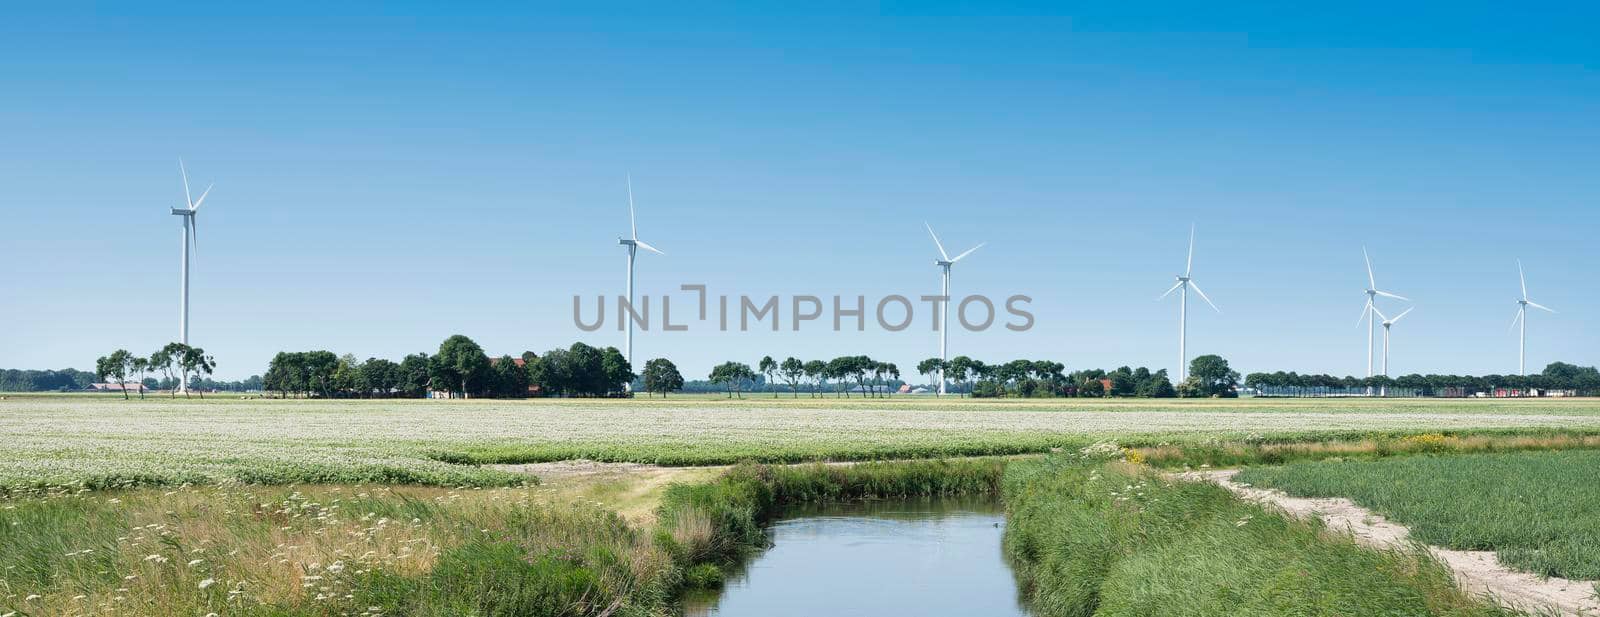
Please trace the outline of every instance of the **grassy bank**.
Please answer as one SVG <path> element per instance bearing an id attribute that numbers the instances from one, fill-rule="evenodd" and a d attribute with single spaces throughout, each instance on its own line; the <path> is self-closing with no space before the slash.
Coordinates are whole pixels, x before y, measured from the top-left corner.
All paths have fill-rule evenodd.
<path id="1" fill-rule="evenodd" d="M 1455 549 L 1496 551 L 1502 564 L 1543 575 L 1586 580 L 1600 579 L 1600 489 L 1600 451 L 1570 451 L 1458 456 L 1419 456 L 1367 462 L 1319 462 L 1244 470 L 1236 480 L 1301 496 L 1346 497 L 1409 527 L 1414 538 L 1427 543 Z"/>
<path id="2" fill-rule="evenodd" d="M 973 460 L 798 467 L 738 466 L 708 482 L 668 487 L 653 525 L 634 526 L 602 504 L 571 500 L 558 489 L 535 487 L 472 489 L 355 486 L 259 487 L 183 487 L 172 490 L 66 491 L 0 501 L 0 614 L 33 615 L 254 615 L 278 617 L 352 615 L 657 616 L 674 614 L 676 600 L 687 586 L 716 586 L 724 566 L 765 542 L 759 528 L 785 504 L 807 501 L 992 492 L 998 487 L 1003 461 Z"/>
<path id="3" fill-rule="evenodd" d="M 1043 460 L 1012 463 L 1005 473 L 1004 492 L 1009 518 L 1004 548 L 1013 559 L 1035 613 L 1045 617 L 1102 615 L 1439 615 L 1480 616 L 1513 614 L 1466 595 L 1455 587 L 1447 570 L 1421 554 L 1372 551 L 1310 523 L 1282 516 L 1236 499 L 1226 490 L 1210 484 L 1172 481 L 1141 467 L 1074 455 L 1056 455 Z"/>

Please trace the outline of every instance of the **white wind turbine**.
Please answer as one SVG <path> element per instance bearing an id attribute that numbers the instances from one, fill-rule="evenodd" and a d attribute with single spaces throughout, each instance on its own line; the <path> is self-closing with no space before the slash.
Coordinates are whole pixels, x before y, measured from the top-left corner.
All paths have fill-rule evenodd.
<path id="1" fill-rule="evenodd" d="M 634 296 L 634 266 L 636 254 L 639 248 L 664 255 L 662 251 L 638 239 L 631 184 L 631 173 L 627 178 L 628 201 L 630 216 L 630 227 L 631 237 L 618 239 L 619 244 L 628 247 L 626 294 L 629 305 L 633 306 Z M 633 367 L 632 356 L 633 319 L 623 316 L 626 326 L 625 345 L 624 354 L 629 366 Z M 631 390 L 631 383 L 626 387 Z"/>
<path id="2" fill-rule="evenodd" d="M 1363 246 L 1363 253 L 1369 277 L 1369 285 L 1364 293 L 1367 297 L 1362 316 L 1358 321 L 1358 327 L 1362 320 L 1366 320 L 1369 327 L 1367 341 L 1367 377 L 1373 376 L 1374 365 L 1373 352 L 1373 340 L 1376 323 L 1371 317 L 1377 311 L 1375 297 L 1380 296 L 1409 302 L 1409 299 L 1399 295 L 1377 289 L 1371 261 L 1366 248 Z"/>
<path id="3" fill-rule="evenodd" d="M 1390 331 L 1392 326 L 1414 309 L 1414 307 L 1409 307 L 1392 319 L 1385 317 L 1375 306 L 1371 308 L 1372 313 L 1382 320 L 1381 325 L 1383 328 L 1383 352 L 1382 375 L 1387 377 L 1389 373 L 1390 341 Z"/>
<path id="4" fill-rule="evenodd" d="M 186 170 L 180 158 L 179 164 L 185 190 L 186 208 L 171 208 L 171 214 L 182 217 L 182 248 L 180 302 L 180 342 L 186 346 L 189 342 L 189 292 L 191 249 L 197 255 L 197 212 L 213 185 L 207 187 L 198 200 L 191 198 Z M 183 383 L 179 384 L 180 391 L 187 390 L 186 375 Z"/>
<path id="5" fill-rule="evenodd" d="M 944 309 L 940 318 L 942 322 L 939 326 L 940 337 L 939 346 L 941 364 L 947 361 L 947 345 L 948 317 L 953 303 L 949 302 L 950 292 L 950 282 L 951 266 L 980 248 L 987 243 L 981 243 L 958 255 L 954 258 L 950 258 L 936 234 L 925 220 L 925 226 L 936 244 L 941 257 L 935 263 L 940 267 L 942 276 L 942 290 L 941 295 L 946 298 Z M 942 396 L 946 393 L 945 371 L 942 367 L 939 372 L 939 385 L 938 394 Z"/>
<path id="6" fill-rule="evenodd" d="M 1178 382 L 1182 383 L 1187 376 L 1186 333 L 1187 303 L 1187 292 L 1191 288 L 1209 305 L 1220 314 L 1220 310 L 1203 292 L 1193 280 L 1191 276 L 1195 229 L 1192 224 L 1191 229 L 1188 257 L 1184 274 L 1176 276 L 1177 282 L 1157 299 L 1162 300 L 1174 291 L 1180 291 L 1180 333 L 1179 342 L 1180 360 L 1178 370 Z"/>
<path id="7" fill-rule="evenodd" d="M 1526 375 L 1525 362 L 1527 311 L 1528 307 L 1536 308 L 1553 313 L 1557 312 L 1552 309 L 1531 301 L 1528 297 L 1524 272 L 1519 258 L 1518 262 L 1519 280 L 1521 287 L 1521 297 L 1517 302 L 1519 306 L 1511 327 L 1516 327 L 1520 322 L 1521 328 L 1519 336 L 1519 375 Z"/>

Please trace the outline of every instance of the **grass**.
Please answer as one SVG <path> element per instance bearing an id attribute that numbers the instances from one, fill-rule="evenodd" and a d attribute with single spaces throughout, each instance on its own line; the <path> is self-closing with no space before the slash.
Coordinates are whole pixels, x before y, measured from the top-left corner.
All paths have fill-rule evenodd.
<path id="1" fill-rule="evenodd" d="M 1461 435 L 1541 434 L 1600 435 L 1600 401 L 1238 400 L 983 400 L 921 397 L 794 399 L 758 395 L 731 401 L 712 397 L 620 400 L 438 401 L 405 400 L 337 401 L 148 398 L 144 401 L 81 395 L 7 396 L 0 404 L 0 493 L 64 486 L 98 488 L 198 484 L 376 483 L 445 486 L 510 486 L 527 478 L 482 465 L 585 459 L 680 465 L 727 464 L 743 460 L 773 463 L 1019 454 L 1080 447 L 1104 439 L 1154 448 L 1164 445 L 1191 449 L 1179 458 L 1152 456 L 1152 462 L 1227 455 L 1228 444 L 1394 437 L 1431 430 Z"/>
<path id="2" fill-rule="evenodd" d="M 1367 462 L 1330 461 L 1244 470 L 1236 480 L 1301 496 L 1346 497 L 1409 527 L 1413 537 L 1426 543 L 1462 550 L 1494 550 L 1504 565 L 1538 574 L 1585 580 L 1600 579 L 1600 484 L 1600 451 L 1568 451 L 1459 456 L 1417 456 Z"/>
<path id="3" fill-rule="evenodd" d="M 1448 571 L 1421 552 L 1383 552 L 1364 549 L 1342 534 L 1331 534 L 1314 523 L 1287 517 L 1241 501 L 1215 484 L 1169 480 L 1140 466 L 1058 454 L 1047 459 L 1014 463 L 1005 471 L 1004 496 L 1009 514 L 1004 548 L 1014 562 L 1034 613 L 1045 617 L 1145 615 L 1440 615 L 1481 616 L 1514 614 L 1463 593 L 1454 585 Z"/>
<path id="4" fill-rule="evenodd" d="M 609 510 L 609 505 L 570 498 L 587 493 L 583 487 L 446 488 L 359 486 L 191 486 L 172 490 L 58 491 L 40 496 L 0 501 L 0 614 L 33 615 L 253 615 L 282 617 L 324 615 L 566 615 L 661 616 L 674 614 L 677 597 L 689 585 L 714 586 L 721 582 L 721 566 L 766 541 L 758 528 L 786 502 L 992 491 L 998 484 L 1002 460 L 793 467 L 738 466 L 704 482 L 671 485 L 657 505 L 659 521 L 634 522 Z M 613 492 L 612 479 L 592 484 L 601 492 Z"/>

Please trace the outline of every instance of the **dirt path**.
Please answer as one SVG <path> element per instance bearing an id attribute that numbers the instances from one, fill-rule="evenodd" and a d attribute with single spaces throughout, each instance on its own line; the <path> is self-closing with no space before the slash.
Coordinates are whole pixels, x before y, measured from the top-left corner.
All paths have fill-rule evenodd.
<path id="1" fill-rule="evenodd" d="M 504 465 L 486 465 L 491 468 L 510 472 L 532 474 L 541 480 L 540 486 L 553 501 L 581 500 L 597 503 L 616 512 L 634 524 L 648 524 L 654 520 L 655 510 L 666 487 L 675 482 L 695 482 L 709 479 L 727 467 L 668 467 L 631 463 L 606 463 L 584 460 L 544 463 Z"/>
<path id="2" fill-rule="evenodd" d="M 1431 546 L 1426 549 L 1454 572 L 1459 584 L 1470 592 L 1487 594 L 1502 604 L 1519 609 L 1554 609 L 1561 614 L 1581 617 L 1600 615 L 1600 600 L 1597 596 L 1596 582 L 1541 577 L 1507 568 L 1499 564 L 1493 551 L 1463 551 Z M 1290 496 L 1280 491 L 1256 488 L 1232 481 L 1237 469 L 1173 474 L 1177 478 L 1211 481 L 1223 486 L 1242 498 L 1273 506 L 1299 517 L 1318 516 L 1331 529 L 1348 531 L 1359 543 L 1378 548 L 1404 548 L 1411 543 L 1408 529 L 1364 508 L 1345 498 L 1303 498 Z"/>

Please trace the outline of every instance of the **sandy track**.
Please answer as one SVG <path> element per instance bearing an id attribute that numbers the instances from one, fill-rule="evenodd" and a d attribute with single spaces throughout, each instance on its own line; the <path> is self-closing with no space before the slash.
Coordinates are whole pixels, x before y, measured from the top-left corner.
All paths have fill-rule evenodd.
<path id="1" fill-rule="evenodd" d="M 1542 577 L 1501 566 L 1492 551 L 1461 551 L 1426 545 L 1428 551 L 1452 570 L 1459 584 L 1470 592 L 1486 594 L 1506 606 L 1523 610 L 1555 610 L 1561 614 L 1580 617 L 1600 615 L 1600 599 L 1597 595 L 1596 582 Z M 1238 470 L 1216 470 L 1175 474 L 1177 478 L 1210 481 L 1223 486 L 1242 498 L 1276 507 L 1293 515 L 1302 517 L 1317 516 L 1331 529 L 1349 532 L 1358 543 L 1377 548 L 1406 548 L 1412 544 L 1407 527 L 1393 522 L 1344 498 L 1303 498 L 1290 496 L 1280 491 L 1255 488 L 1232 480 Z"/>

